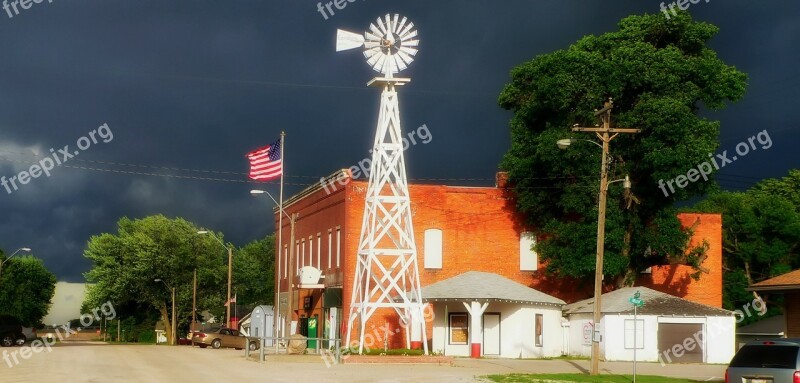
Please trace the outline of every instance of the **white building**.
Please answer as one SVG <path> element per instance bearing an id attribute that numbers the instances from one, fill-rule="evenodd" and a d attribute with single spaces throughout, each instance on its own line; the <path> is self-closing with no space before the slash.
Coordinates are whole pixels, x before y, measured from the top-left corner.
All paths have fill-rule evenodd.
<path id="1" fill-rule="evenodd" d="M 562 334 L 562 308 L 566 302 L 496 274 L 483 272 L 472 271 L 423 287 L 422 294 L 424 301 L 433 303 L 435 317 L 433 323 L 431 350 L 450 356 L 525 358 L 556 357 L 562 354 L 563 339 Z"/>
<path id="2" fill-rule="evenodd" d="M 728 363 L 735 353 L 735 317 L 733 312 L 693 302 L 644 287 L 627 287 L 602 295 L 602 317 L 599 328 L 601 336 L 600 358 L 607 361 L 633 361 L 635 344 L 636 356 L 638 361 L 670 363 Z M 565 335 L 565 354 L 576 356 L 591 356 L 591 341 L 594 298 L 567 305 L 564 312 L 569 321 L 569 326 Z M 638 290 L 645 305 L 639 308 L 634 322 L 634 305 L 628 301 Z"/>

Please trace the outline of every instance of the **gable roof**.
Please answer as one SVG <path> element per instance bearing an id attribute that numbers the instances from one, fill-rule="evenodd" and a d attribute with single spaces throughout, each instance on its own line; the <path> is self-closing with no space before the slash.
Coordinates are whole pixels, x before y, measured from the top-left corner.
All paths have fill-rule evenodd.
<path id="1" fill-rule="evenodd" d="M 793 290 L 800 290 L 800 269 L 794 271 L 760 282 L 752 285 L 748 290 L 753 291 L 770 291 Z"/>
<path id="2" fill-rule="evenodd" d="M 786 325 L 785 318 L 783 315 L 780 315 L 760 320 L 751 324 L 744 326 L 738 328 L 736 332 L 739 335 L 751 335 L 774 336 L 776 337 L 784 335 Z"/>
<path id="3" fill-rule="evenodd" d="M 468 300 L 478 300 L 505 301 L 521 303 L 548 304 L 563 306 L 564 301 L 499 275 L 493 273 L 474 271 L 470 271 L 454 277 L 428 285 L 422 288 L 423 301 Z"/>
<path id="4" fill-rule="evenodd" d="M 692 316 L 732 316 L 733 312 L 719 308 L 694 302 L 645 287 L 625 287 L 602 295 L 601 306 L 601 312 L 608 314 L 631 314 L 635 311 L 629 300 L 636 292 L 640 292 L 640 299 L 644 300 L 644 305 L 638 308 L 637 312 L 641 315 L 669 315 Z M 565 307 L 565 314 L 593 313 L 594 307 L 594 297 L 570 304 Z"/>

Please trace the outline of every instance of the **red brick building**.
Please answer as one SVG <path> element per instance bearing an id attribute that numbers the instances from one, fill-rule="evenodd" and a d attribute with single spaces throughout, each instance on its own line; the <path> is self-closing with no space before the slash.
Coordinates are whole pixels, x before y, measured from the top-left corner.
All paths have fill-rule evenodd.
<path id="1" fill-rule="evenodd" d="M 537 255 L 530 249 L 534 238 L 515 209 L 515 201 L 508 189 L 495 187 L 467 187 L 436 185 L 410 185 L 413 219 L 422 287 L 471 271 L 483 271 L 497 274 L 568 302 L 572 302 L 591 296 L 593 285 L 546 276 Z M 350 179 L 346 169 L 284 201 L 286 214 L 299 213 L 295 228 L 294 268 L 298 270 L 305 266 L 312 266 L 320 270 L 323 276 L 321 282 L 304 285 L 294 291 L 293 320 L 299 320 L 300 333 L 306 332 L 308 318 L 317 318 L 319 337 L 340 338 L 345 335 L 367 186 L 367 181 Z M 697 282 L 688 277 L 692 269 L 682 266 L 653 268 L 652 274 L 644 276 L 642 284 L 654 289 L 717 307 L 721 307 L 721 216 L 712 214 L 692 214 L 679 217 L 685 226 L 693 226 L 695 231 L 694 243 L 709 243 L 709 258 L 703 265 L 712 271 Z M 402 332 L 393 310 L 385 310 L 374 314 L 367 328 L 375 328 L 372 341 L 383 347 L 388 329 L 395 329 L 396 336 L 389 336 L 388 347 L 404 347 Z M 296 274 L 287 272 L 289 262 L 290 228 L 289 220 L 284 218 L 280 256 L 280 312 L 278 322 L 280 329 L 288 307 L 288 276 Z M 429 321 L 428 338 L 432 334 Z M 278 227 L 278 216 L 276 210 L 275 221 Z"/>

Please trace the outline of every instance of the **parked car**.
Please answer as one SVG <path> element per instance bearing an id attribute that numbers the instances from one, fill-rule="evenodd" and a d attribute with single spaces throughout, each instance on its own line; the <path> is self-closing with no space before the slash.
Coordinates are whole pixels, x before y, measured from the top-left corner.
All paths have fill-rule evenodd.
<path id="1" fill-rule="evenodd" d="M 731 361 L 725 375 L 725 383 L 800 383 L 800 339 L 769 339 L 748 342 L 737 352 Z"/>
<path id="2" fill-rule="evenodd" d="M 17 344 L 18 340 L 22 339 L 22 343 L 24 344 L 25 338 L 23 331 L 23 327 L 20 322 L 14 317 L 7 315 L 0 315 L 0 346 L 9 347 Z"/>
<path id="3" fill-rule="evenodd" d="M 26 342 L 34 340 L 37 336 L 35 327 L 23 327 L 22 330 L 22 335 L 24 335 L 16 340 L 16 344 L 19 346 L 23 346 Z"/>
<path id="4" fill-rule="evenodd" d="M 250 350 L 258 350 L 260 344 L 255 340 L 250 341 L 237 330 L 226 328 L 221 328 L 215 331 L 211 331 L 195 332 L 192 337 L 192 341 L 200 347 L 203 348 L 210 346 L 215 349 L 218 349 L 222 347 L 241 349 L 249 345 Z"/>

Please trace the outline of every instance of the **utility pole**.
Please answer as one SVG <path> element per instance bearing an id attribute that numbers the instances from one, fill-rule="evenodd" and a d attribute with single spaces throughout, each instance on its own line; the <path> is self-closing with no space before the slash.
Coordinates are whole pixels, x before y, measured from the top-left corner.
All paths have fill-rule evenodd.
<path id="1" fill-rule="evenodd" d="M 193 336 L 193 334 L 195 330 L 196 325 L 196 304 L 197 282 L 197 269 L 196 266 L 194 270 L 193 281 L 193 294 L 192 313 L 191 332 Z"/>
<path id="2" fill-rule="evenodd" d="M 172 327 L 171 325 L 172 333 L 172 344 L 173 346 L 177 344 L 176 329 L 177 329 L 176 324 L 176 314 L 175 291 L 175 287 L 172 287 Z"/>
<path id="3" fill-rule="evenodd" d="M 228 272 L 227 295 L 227 305 L 226 312 L 227 328 L 231 328 L 231 296 L 232 262 L 233 256 L 232 247 L 226 245 L 228 252 Z"/>
<path id="4" fill-rule="evenodd" d="M 294 261 L 295 237 L 295 225 L 299 215 L 298 213 L 293 213 L 290 220 L 290 233 L 289 256 L 288 281 L 287 292 L 288 290 L 287 320 L 284 326 L 284 337 L 290 336 L 291 329 L 291 325 L 293 318 L 293 290 L 295 278 L 296 277 Z"/>
<path id="5" fill-rule="evenodd" d="M 621 133 L 639 133 L 641 129 L 611 128 L 611 116 L 614 102 L 609 98 L 602 109 L 596 111 L 594 115 L 601 119 L 603 126 L 587 127 L 572 127 L 573 132 L 593 132 L 602 142 L 601 180 L 600 184 L 598 222 L 597 236 L 596 265 L 594 292 L 593 330 L 592 343 L 591 374 L 596 376 L 599 372 L 599 357 L 600 341 L 599 326 L 601 319 L 601 304 L 603 269 L 606 204 L 608 184 L 608 158 L 610 142 Z"/>

